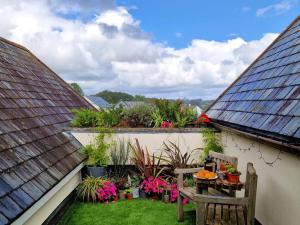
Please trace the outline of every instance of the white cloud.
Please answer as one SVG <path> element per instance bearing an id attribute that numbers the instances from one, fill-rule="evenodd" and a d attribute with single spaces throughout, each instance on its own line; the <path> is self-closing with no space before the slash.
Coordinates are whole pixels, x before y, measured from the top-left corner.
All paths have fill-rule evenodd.
<path id="1" fill-rule="evenodd" d="M 78 82 L 89 95 L 104 89 L 121 90 L 137 94 L 145 94 L 154 96 L 175 97 L 191 97 L 214 98 L 241 73 L 241 71 L 278 35 L 274 34 L 265 34 L 261 39 L 248 42 L 239 37 L 235 37 L 223 42 L 195 39 L 186 48 L 176 49 L 161 43 L 155 43 L 151 40 L 151 36 L 140 28 L 140 22 L 133 18 L 126 8 L 114 6 L 107 7 L 109 0 L 103 10 L 98 12 L 93 19 L 86 21 L 79 18 L 72 19 L 65 16 L 57 15 L 58 6 L 48 0 L 13 1 L 1 0 L 0 16 L 7 19 L 0 21 L 0 35 L 8 39 L 24 45 L 32 51 L 62 77 L 69 82 Z M 65 15 L 69 15 L 69 11 L 68 5 L 62 5 Z"/>
<path id="2" fill-rule="evenodd" d="M 256 16 L 261 17 L 266 15 L 267 14 L 272 14 L 279 15 L 284 13 L 288 11 L 295 6 L 296 2 L 297 1 L 282 1 L 276 4 L 265 6 L 267 7 L 259 8 L 256 12 Z"/>

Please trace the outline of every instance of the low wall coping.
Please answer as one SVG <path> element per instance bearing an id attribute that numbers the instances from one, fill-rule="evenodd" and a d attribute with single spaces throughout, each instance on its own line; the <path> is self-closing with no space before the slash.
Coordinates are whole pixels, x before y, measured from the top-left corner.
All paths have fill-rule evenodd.
<path id="1" fill-rule="evenodd" d="M 110 128 L 109 127 L 108 132 L 121 133 L 199 133 L 203 132 L 204 128 L 202 127 L 200 128 Z M 73 132 L 80 133 L 98 133 L 97 128 L 80 128 L 68 127 L 66 130 Z M 220 131 L 214 128 L 213 128 L 215 132 L 220 132 Z"/>

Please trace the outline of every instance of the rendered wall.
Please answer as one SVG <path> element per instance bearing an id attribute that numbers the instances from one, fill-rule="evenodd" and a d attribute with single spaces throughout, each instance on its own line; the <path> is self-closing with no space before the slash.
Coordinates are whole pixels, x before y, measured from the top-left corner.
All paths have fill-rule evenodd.
<path id="1" fill-rule="evenodd" d="M 237 156 L 239 160 L 239 164 L 238 168 L 242 173 L 242 180 L 245 180 L 245 175 L 247 162 L 252 162 L 258 175 L 257 201 L 256 204 L 256 218 L 264 225 L 300 225 L 300 160 L 294 155 L 287 153 L 266 144 L 260 144 L 254 140 L 239 136 L 235 134 L 224 131 L 222 133 L 222 139 L 225 149 L 225 154 Z"/>
<path id="2" fill-rule="evenodd" d="M 178 143 L 180 148 L 181 148 L 182 152 L 192 152 L 192 156 L 193 160 L 198 162 L 201 149 L 195 150 L 194 149 L 203 147 L 202 136 L 200 132 L 190 133 L 154 133 L 148 132 L 138 133 L 129 133 L 114 133 L 112 137 L 115 140 L 122 139 L 131 141 L 133 144 L 136 137 L 139 141 L 139 142 L 142 147 L 146 147 L 151 154 L 154 153 L 159 156 L 164 142 L 168 143 L 168 141 L 172 141 Z M 72 132 L 75 138 L 84 145 L 88 144 L 93 143 L 95 137 L 98 133 L 86 132 Z"/>

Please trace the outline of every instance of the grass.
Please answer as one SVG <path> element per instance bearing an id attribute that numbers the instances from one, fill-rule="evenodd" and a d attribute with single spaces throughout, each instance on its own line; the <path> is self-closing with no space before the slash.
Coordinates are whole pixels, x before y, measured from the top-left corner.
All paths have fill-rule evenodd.
<path id="1" fill-rule="evenodd" d="M 160 201 L 153 201 L 146 199 L 137 199 L 139 200 L 125 201 L 127 200 L 118 201 L 115 203 L 106 204 L 94 203 L 88 203 L 76 202 L 69 208 L 59 224 L 60 225 L 149 225 L 153 224 L 158 225 L 188 225 L 195 224 L 195 215 L 192 203 L 185 206 L 185 221 L 180 223 L 176 219 L 176 204 L 166 204 Z"/>

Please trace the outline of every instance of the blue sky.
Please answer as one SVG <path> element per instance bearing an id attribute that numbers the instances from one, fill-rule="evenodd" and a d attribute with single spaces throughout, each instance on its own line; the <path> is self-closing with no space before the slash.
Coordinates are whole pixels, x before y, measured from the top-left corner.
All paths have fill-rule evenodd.
<path id="1" fill-rule="evenodd" d="M 135 18 L 141 21 L 141 27 L 146 31 L 152 33 L 154 41 L 166 42 L 170 45 L 177 48 L 184 47 L 189 44 L 192 39 L 204 39 L 222 41 L 226 40 L 235 36 L 239 36 L 247 40 L 259 39 L 264 33 L 277 33 L 283 30 L 300 12 L 300 5 L 298 1 L 255 0 L 257 1 L 241 0 L 185 0 L 118 0 L 116 4 L 124 5 L 130 8 L 134 8 L 130 12 Z M 281 3 L 287 5 L 281 9 L 269 9 L 264 15 L 258 16 L 257 10 L 273 5 Z"/>
<path id="2" fill-rule="evenodd" d="M 297 17 L 300 11 L 300 0 L 259 0 L 255 1 L 229 0 L 180 0 L 51 0 L 1 0 L 0 17 L 6 20 L 0 20 L 0 36 L 23 45 L 33 52 L 60 76 L 68 82 L 77 82 L 88 96 L 103 90 L 123 91 L 129 93 L 155 97 L 176 98 L 191 98 L 214 99 L 243 72 L 247 67 L 278 35 L 289 24 Z"/>

